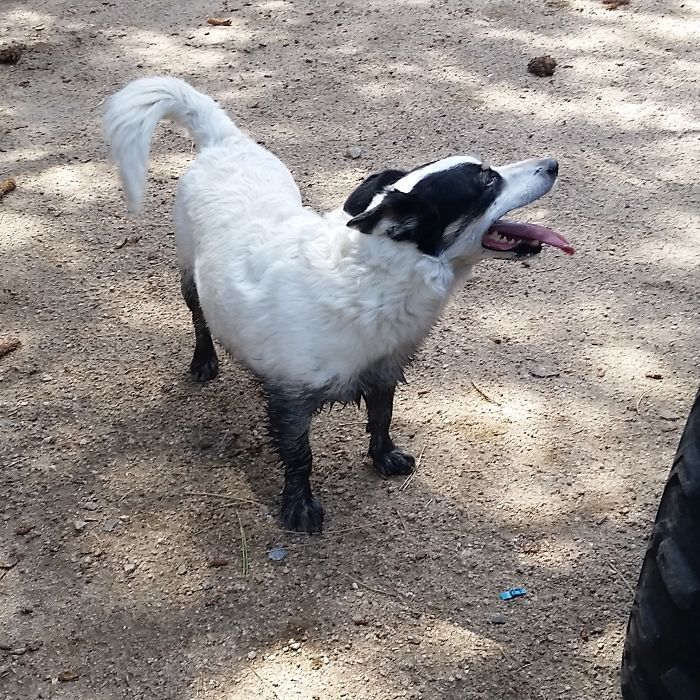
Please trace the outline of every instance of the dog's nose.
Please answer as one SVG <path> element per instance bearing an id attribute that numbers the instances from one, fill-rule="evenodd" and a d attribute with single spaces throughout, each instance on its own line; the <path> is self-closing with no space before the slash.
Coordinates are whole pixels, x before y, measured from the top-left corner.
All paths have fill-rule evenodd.
<path id="1" fill-rule="evenodd" d="M 558 173 L 559 167 L 558 161 L 554 159 L 549 159 L 546 161 L 545 168 L 547 173 L 555 177 Z"/>

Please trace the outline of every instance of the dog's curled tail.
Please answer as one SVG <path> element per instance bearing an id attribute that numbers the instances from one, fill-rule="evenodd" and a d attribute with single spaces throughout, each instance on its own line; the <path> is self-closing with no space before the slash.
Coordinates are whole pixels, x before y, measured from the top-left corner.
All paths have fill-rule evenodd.
<path id="1" fill-rule="evenodd" d="M 216 144 L 223 139 L 241 133 L 213 99 L 197 91 L 184 81 L 170 77 L 152 77 L 134 80 L 109 98 L 104 117 L 104 130 L 112 151 L 112 155 L 118 164 L 129 210 L 136 211 L 140 209 L 145 188 L 148 156 L 153 133 L 160 119 L 169 118 L 183 125 L 190 133 L 199 149 Z"/>

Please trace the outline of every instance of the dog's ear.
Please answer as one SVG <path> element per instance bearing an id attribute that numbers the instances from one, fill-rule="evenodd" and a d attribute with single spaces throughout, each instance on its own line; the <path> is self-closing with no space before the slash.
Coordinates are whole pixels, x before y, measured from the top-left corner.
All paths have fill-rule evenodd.
<path id="1" fill-rule="evenodd" d="M 384 234 L 396 241 L 409 241 L 415 243 L 420 251 L 430 255 L 438 255 L 440 248 L 442 229 L 437 211 L 413 195 L 391 190 L 378 205 L 367 211 L 361 213 L 350 220 L 346 225 L 367 234 Z"/>
<path id="2" fill-rule="evenodd" d="M 349 196 L 346 200 L 343 206 L 344 211 L 352 216 L 356 216 L 367 209 L 375 196 L 382 191 L 388 186 L 396 182 L 408 173 L 404 171 L 398 170 L 387 170 L 374 174 L 365 179 Z"/>

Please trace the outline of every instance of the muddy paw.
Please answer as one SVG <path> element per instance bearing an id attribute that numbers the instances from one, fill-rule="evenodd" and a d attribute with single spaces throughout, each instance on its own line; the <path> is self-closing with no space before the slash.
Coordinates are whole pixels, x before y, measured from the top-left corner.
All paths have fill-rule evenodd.
<path id="1" fill-rule="evenodd" d="M 408 475 L 413 471 L 415 464 L 415 460 L 413 456 L 397 448 L 392 450 L 381 455 L 374 460 L 374 467 L 382 476 L 387 477 L 398 475 Z"/>
<path id="2" fill-rule="evenodd" d="M 285 529 L 306 532 L 310 534 L 316 532 L 321 533 L 323 528 L 324 513 L 320 502 L 314 498 L 310 497 L 287 501 L 283 505 L 281 515 L 282 524 Z"/>

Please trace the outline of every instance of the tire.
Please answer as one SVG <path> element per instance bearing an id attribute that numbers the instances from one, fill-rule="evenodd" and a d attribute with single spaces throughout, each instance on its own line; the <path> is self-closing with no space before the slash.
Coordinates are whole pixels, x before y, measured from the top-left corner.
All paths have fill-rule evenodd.
<path id="1" fill-rule="evenodd" d="M 697 394 L 680 442 L 669 477 L 664 489 L 638 582 L 627 629 L 621 669 L 622 696 L 626 700 L 700 700 L 700 393 Z"/>

